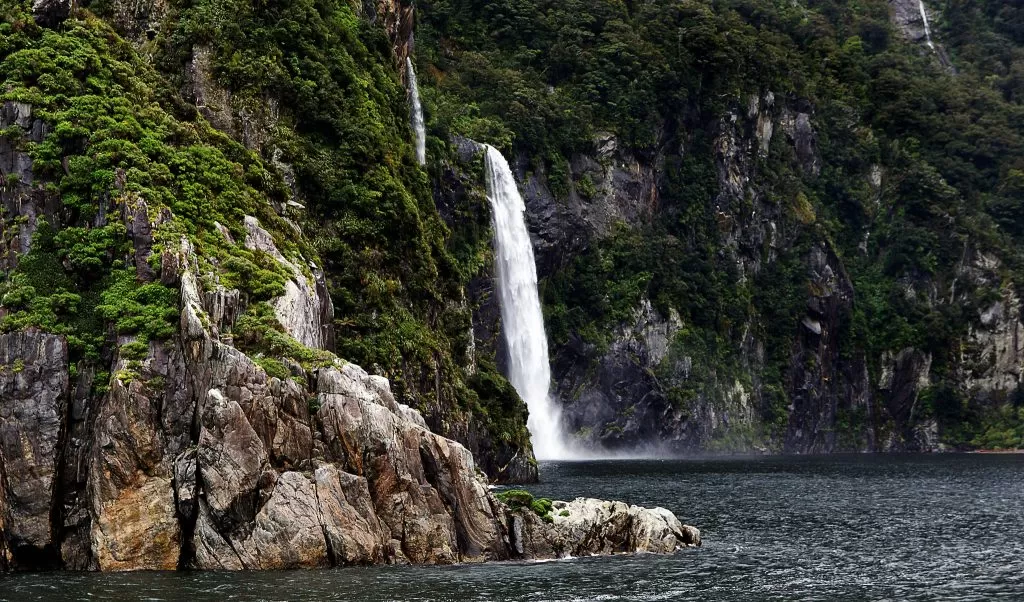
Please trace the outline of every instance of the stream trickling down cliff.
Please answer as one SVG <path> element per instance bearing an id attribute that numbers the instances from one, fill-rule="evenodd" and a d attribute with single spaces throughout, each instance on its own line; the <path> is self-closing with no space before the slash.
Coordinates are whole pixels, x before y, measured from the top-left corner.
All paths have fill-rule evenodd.
<path id="1" fill-rule="evenodd" d="M 537 494 L 564 499 L 583 494 L 617 498 L 648 506 L 662 505 L 703 530 L 704 546 L 669 556 L 623 556 L 540 563 L 504 563 L 450 567 L 378 567 L 296 572 L 79 574 L 53 573 L 0 575 L 0 600 L 187 600 L 199 602 L 286 600 L 374 602 L 460 600 L 480 602 L 531 601 L 576 602 L 598 600 L 607 602 L 709 600 L 952 600 L 957 601 L 1020 600 L 1024 595 L 1024 513 L 1019 512 L 1024 493 L 1024 456 L 948 455 L 914 456 L 854 456 L 737 458 L 729 459 L 569 463 L 543 463 Z"/>
<path id="2" fill-rule="evenodd" d="M 426 143 L 425 124 L 418 84 L 416 73 L 411 58 L 406 58 L 407 79 L 409 90 L 411 109 L 411 123 L 415 136 L 415 145 L 417 160 L 421 166 L 426 166 Z"/>
<path id="3" fill-rule="evenodd" d="M 550 395 L 551 374 L 546 336 L 538 290 L 536 265 L 532 245 L 525 221 L 525 205 L 507 161 L 498 150 L 487 145 L 485 155 L 488 197 L 491 203 L 495 236 L 494 241 L 497 285 L 504 335 L 508 352 L 508 379 L 529 407 L 528 425 L 536 457 L 540 459 L 567 459 L 571 453 L 564 440 L 559 407 Z"/>
<path id="4" fill-rule="evenodd" d="M 935 46 L 932 40 L 929 20 L 927 15 L 927 11 L 923 0 L 919 0 L 919 7 L 924 27 L 927 45 L 934 51 Z"/>

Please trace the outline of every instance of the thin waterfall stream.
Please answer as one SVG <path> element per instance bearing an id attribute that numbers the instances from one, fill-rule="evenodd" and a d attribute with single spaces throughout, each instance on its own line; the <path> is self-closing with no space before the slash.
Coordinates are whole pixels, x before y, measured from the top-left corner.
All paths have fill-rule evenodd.
<path id="1" fill-rule="evenodd" d="M 503 327 L 508 353 L 508 379 L 530 409 L 528 423 L 536 458 L 544 460 L 568 459 L 574 455 L 566 443 L 561 423 L 561 413 L 556 401 L 550 395 L 551 375 L 547 342 L 538 290 L 536 265 L 532 245 L 525 221 L 525 205 L 509 165 L 501 153 L 493 147 L 486 146 L 487 190 L 492 209 L 495 234 L 496 276 Z"/>
<path id="2" fill-rule="evenodd" d="M 935 50 L 935 46 L 932 40 L 930 24 L 929 21 L 926 8 L 923 0 L 918 0 L 919 8 L 923 22 L 926 38 L 926 42 L 930 49 Z"/>
<path id="3" fill-rule="evenodd" d="M 411 122 L 415 135 L 415 145 L 417 160 L 421 166 L 426 165 L 426 139 L 424 118 L 416 73 L 411 58 L 407 57 L 406 63 L 411 109 Z"/>

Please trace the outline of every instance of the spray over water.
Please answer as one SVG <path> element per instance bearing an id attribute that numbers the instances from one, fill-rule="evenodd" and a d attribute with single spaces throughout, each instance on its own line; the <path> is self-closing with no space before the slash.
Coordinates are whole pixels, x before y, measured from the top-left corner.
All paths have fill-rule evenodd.
<path id="1" fill-rule="evenodd" d="M 417 78 L 411 58 L 407 57 L 407 78 L 409 89 L 411 109 L 411 123 L 415 133 L 415 146 L 417 159 L 420 165 L 426 165 L 426 139 L 424 119 Z"/>
<path id="2" fill-rule="evenodd" d="M 570 459 L 573 455 L 566 443 L 561 424 L 561 411 L 550 395 L 551 377 L 547 342 L 538 290 L 535 259 L 525 220 L 525 206 L 508 163 L 499 151 L 487 145 L 486 156 L 487 190 L 492 209 L 495 234 L 494 244 L 496 259 L 497 286 L 509 361 L 509 380 L 529 408 L 528 428 L 531 434 L 536 458 L 544 460 Z"/>

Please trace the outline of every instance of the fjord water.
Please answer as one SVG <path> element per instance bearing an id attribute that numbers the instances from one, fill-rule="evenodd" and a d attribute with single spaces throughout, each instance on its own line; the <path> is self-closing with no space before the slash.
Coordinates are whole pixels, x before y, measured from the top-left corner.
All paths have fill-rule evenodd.
<path id="1" fill-rule="evenodd" d="M 529 408 L 528 426 L 536 458 L 543 460 L 568 459 L 570 454 L 564 439 L 558 406 L 550 397 L 551 376 L 546 335 L 538 290 L 538 283 L 534 252 L 525 220 L 525 205 L 507 161 L 497 149 L 487 146 L 485 156 L 487 180 L 487 194 L 491 204 L 494 230 L 495 273 L 504 337 L 508 353 L 508 379 Z"/>
<path id="2" fill-rule="evenodd" d="M 941 455 L 937 456 L 856 456 L 565 463 L 543 463 L 541 469 L 543 484 L 532 488 L 538 494 L 564 499 L 584 495 L 668 508 L 703 531 L 705 546 L 665 557 L 645 555 L 579 559 L 540 563 L 505 563 L 450 567 L 384 567 L 272 573 L 158 573 L 103 575 L 64 573 L 0 576 L 0 600 L 181 600 L 211 602 L 270 600 L 425 601 L 474 601 L 821 600 L 1024 600 L 1024 455 Z"/>

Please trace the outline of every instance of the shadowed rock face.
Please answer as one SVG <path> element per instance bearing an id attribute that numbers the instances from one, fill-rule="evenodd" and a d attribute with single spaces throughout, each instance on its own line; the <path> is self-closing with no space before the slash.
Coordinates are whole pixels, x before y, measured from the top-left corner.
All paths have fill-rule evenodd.
<path id="1" fill-rule="evenodd" d="M 7 547 L 14 567 L 49 567 L 57 564 L 60 533 L 53 517 L 57 511 L 59 474 L 69 385 L 67 346 L 63 338 L 36 332 L 20 332 L 0 336 L 0 491 L 0 523 L 5 527 L 0 542 L 0 556 L 5 556 L 2 548 Z"/>
<path id="2" fill-rule="evenodd" d="M 699 542 L 670 513 L 589 500 L 559 505 L 570 513 L 548 525 L 533 514 L 514 513 L 489 493 L 486 481 L 466 447 L 429 431 L 420 413 L 396 402 L 387 380 L 341 361 L 305 374 L 306 386 L 269 377 L 252 359 L 212 334 L 237 312 L 238 294 L 199 289 L 196 256 L 185 241 L 163 265 L 179 269 L 181 315 L 179 334 L 166 343 L 152 343 L 130 381 L 115 376 L 84 427 L 73 420 L 66 344 L 61 337 L 30 332 L 0 334 L 0 568 L 58 567 L 110 571 L 187 568 L 240 570 L 310 568 L 356 564 L 401 563 L 449 563 L 643 551 L 665 553 Z M 85 479 L 67 475 L 75 465 L 64 458 L 84 456 Z M 77 493 L 76 503 L 60 504 L 59 482 Z M 115 372 L 126 372 L 127 361 L 115 359 Z"/>

